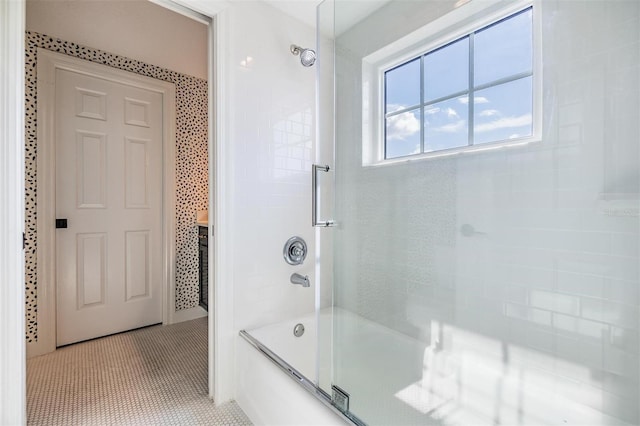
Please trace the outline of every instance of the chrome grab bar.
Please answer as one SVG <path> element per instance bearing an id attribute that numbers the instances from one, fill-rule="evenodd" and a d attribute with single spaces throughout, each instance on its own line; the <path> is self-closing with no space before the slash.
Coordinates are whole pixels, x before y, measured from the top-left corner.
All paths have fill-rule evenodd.
<path id="1" fill-rule="evenodd" d="M 312 227 L 328 227 L 335 226 L 334 220 L 318 220 L 318 189 L 317 174 L 319 171 L 326 172 L 330 172 L 330 167 L 327 165 L 319 165 L 313 164 L 312 177 Z"/>

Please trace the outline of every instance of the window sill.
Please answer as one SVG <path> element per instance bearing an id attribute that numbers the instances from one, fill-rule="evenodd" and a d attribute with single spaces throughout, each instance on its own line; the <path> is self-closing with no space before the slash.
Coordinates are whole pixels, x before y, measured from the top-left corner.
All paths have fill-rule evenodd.
<path id="1" fill-rule="evenodd" d="M 440 150 L 432 152 L 401 157 L 390 159 L 385 159 L 372 162 L 363 162 L 362 167 L 381 167 L 406 164 L 421 161 L 431 160 L 485 153 L 488 152 L 493 152 L 501 150 L 527 146 L 541 143 L 541 138 L 532 138 L 520 139 L 496 142 L 473 146 L 468 146 L 444 150 Z"/>

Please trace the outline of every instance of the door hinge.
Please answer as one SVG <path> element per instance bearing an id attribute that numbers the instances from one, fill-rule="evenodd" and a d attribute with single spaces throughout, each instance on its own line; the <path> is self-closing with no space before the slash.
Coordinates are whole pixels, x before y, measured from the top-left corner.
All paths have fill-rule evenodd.
<path id="1" fill-rule="evenodd" d="M 349 394 L 339 387 L 335 385 L 332 385 L 332 391 L 331 400 L 334 406 L 344 413 L 349 413 Z"/>

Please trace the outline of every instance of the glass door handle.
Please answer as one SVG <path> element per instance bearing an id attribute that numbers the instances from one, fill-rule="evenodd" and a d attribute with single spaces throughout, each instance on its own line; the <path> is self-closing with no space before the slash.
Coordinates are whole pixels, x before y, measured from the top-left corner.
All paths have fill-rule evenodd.
<path id="1" fill-rule="evenodd" d="M 324 220 L 318 219 L 318 209 L 319 205 L 318 198 L 318 183 L 317 176 L 319 171 L 324 172 L 329 172 L 331 168 L 327 165 L 319 165 L 313 164 L 312 167 L 312 227 L 328 227 L 335 226 L 335 222 L 332 220 Z"/>

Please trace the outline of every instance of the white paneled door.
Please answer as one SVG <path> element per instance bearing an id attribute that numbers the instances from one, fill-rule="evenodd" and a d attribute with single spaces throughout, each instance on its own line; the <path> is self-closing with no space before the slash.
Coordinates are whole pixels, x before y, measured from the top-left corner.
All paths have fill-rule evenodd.
<path id="1" fill-rule="evenodd" d="M 57 313 L 57 346 L 63 345 L 162 322 L 162 135 L 162 94 L 72 71 L 58 69 L 55 76 L 56 198 L 56 218 L 66 220 L 66 225 L 60 220 L 56 224 Z"/>

